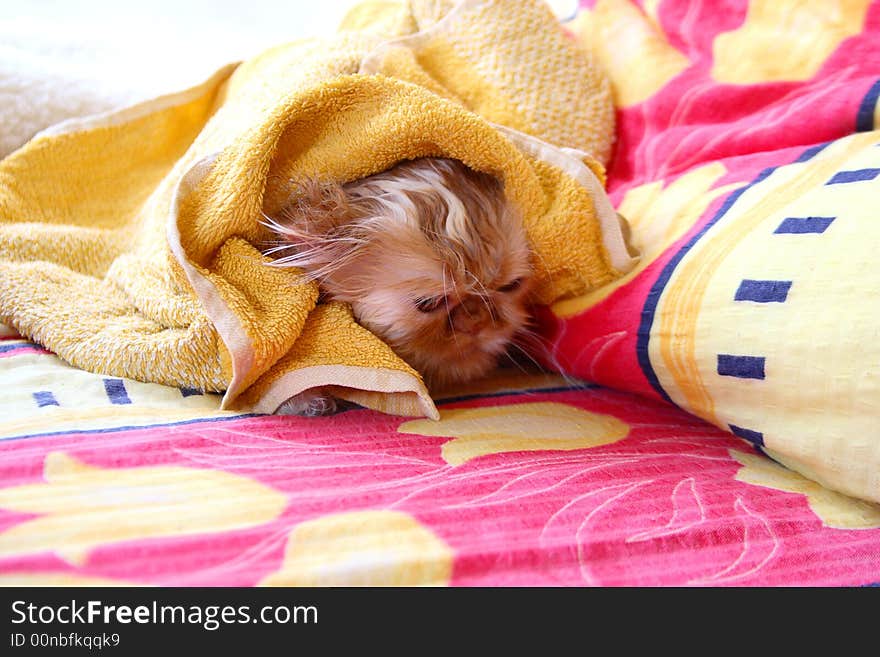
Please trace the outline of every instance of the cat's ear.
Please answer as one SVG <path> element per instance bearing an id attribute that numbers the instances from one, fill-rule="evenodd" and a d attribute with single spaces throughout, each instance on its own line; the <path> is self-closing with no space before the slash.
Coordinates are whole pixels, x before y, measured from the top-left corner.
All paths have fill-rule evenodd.
<path id="1" fill-rule="evenodd" d="M 290 204 L 283 209 L 273 227 L 276 233 L 298 241 L 309 241 L 329 236 L 342 226 L 348 224 L 357 218 L 358 214 L 350 196 L 340 184 L 310 178 L 300 182 Z"/>
<path id="2" fill-rule="evenodd" d="M 266 217 L 265 225 L 279 238 L 280 244 L 266 252 L 267 255 L 278 255 L 273 265 L 301 267 L 315 278 L 324 278 L 333 270 L 351 257 L 362 241 L 352 229 L 363 213 L 356 200 L 338 183 L 308 179 L 297 183 L 295 193 L 289 204 L 275 217 Z"/>

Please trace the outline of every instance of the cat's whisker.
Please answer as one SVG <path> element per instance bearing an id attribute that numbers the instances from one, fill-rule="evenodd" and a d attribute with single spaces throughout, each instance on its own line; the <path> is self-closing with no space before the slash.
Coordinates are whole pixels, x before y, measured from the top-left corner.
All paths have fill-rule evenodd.
<path id="1" fill-rule="evenodd" d="M 447 321 L 451 331 L 454 340 L 457 347 L 459 346 L 457 335 L 453 321 L 451 311 L 449 305 L 449 296 L 446 273 L 447 269 L 446 263 L 444 262 L 442 267 L 443 285 L 444 299 Z M 453 279 L 453 286 L 455 285 Z"/>
<path id="2" fill-rule="evenodd" d="M 279 258 L 268 264 L 270 266 L 285 268 L 297 267 L 304 270 L 303 275 L 308 280 L 323 280 L 337 269 L 344 266 L 356 256 L 351 254 L 346 254 L 335 260 L 320 266 L 315 266 L 314 263 L 319 262 L 324 259 L 320 254 L 315 258 L 313 254 L 305 253 L 299 253 Z"/>
<path id="3" fill-rule="evenodd" d="M 452 252 L 456 258 L 458 262 L 458 269 L 464 272 L 467 273 L 467 267 L 464 261 L 464 258 L 461 252 L 457 249 L 453 249 Z"/>
<path id="4" fill-rule="evenodd" d="M 562 378 L 568 387 L 580 389 L 585 388 L 586 383 L 568 374 L 554 364 L 552 373 Z M 511 342 L 510 347 L 515 349 L 532 363 L 542 372 L 548 372 L 547 368 L 539 363 L 523 346 L 515 342 Z M 510 354 L 508 349 L 507 356 L 515 363 L 517 362 Z M 517 363 L 522 371 L 529 373 L 525 370 Z"/>
<path id="5" fill-rule="evenodd" d="M 293 245 L 289 244 L 281 244 L 267 249 L 262 251 L 263 254 L 268 256 L 276 253 L 284 251 L 288 251 L 297 248 Z"/>
<path id="6" fill-rule="evenodd" d="M 514 341 L 511 341 L 509 346 L 515 349 L 528 359 L 528 361 L 537 367 L 542 370 L 544 369 L 540 362 L 535 359 L 524 346 Z"/>
<path id="7" fill-rule="evenodd" d="M 482 292 L 477 292 L 476 294 L 483 302 L 488 312 L 493 327 L 497 325 L 497 319 L 495 307 L 491 304 L 488 291 L 480 279 L 469 271 L 465 270 L 468 276 L 481 288 Z"/>
<path id="8" fill-rule="evenodd" d="M 545 337 L 535 331 L 527 321 L 518 330 L 515 337 L 525 337 L 534 340 L 539 344 L 549 345 L 549 343 Z"/>
<path id="9" fill-rule="evenodd" d="M 546 361 L 554 361 L 553 357 L 549 350 L 549 345 L 538 336 L 530 335 L 525 331 L 519 331 L 510 342 L 525 352 L 539 354 Z"/>
<path id="10" fill-rule="evenodd" d="M 585 382 L 568 374 L 550 349 L 550 344 L 543 337 L 526 328 L 517 332 L 510 344 L 544 371 L 547 371 L 546 367 L 540 364 L 531 354 L 529 349 L 538 352 L 545 361 L 549 363 L 554 374 L 559 376 L 571 387 L 581 388 L 585 387 Z M 531 341 L 531 345 L 519 343 L 522 338 Z"/>
<path id="11" fill-rule="evenodd" d="M 257 221 L 262 225 L 272 230 L 277 232 L 279 228 L 283 230 L 284 227 L 280 224 L 271 216 L 267 214 L 261 210 L 260 213 L 265 221 Z"/>
<path id="12" fill-rule="evenodd" d="M 503 352 L 503 354 L 518 370 L 527 375 L 533 373 L 528 370 L 510 353 L 510 349 L 508 349 Z M 515 347 L 522 352 L 522 349 L 517 345 L 510 344 L 510 347 Z"/>

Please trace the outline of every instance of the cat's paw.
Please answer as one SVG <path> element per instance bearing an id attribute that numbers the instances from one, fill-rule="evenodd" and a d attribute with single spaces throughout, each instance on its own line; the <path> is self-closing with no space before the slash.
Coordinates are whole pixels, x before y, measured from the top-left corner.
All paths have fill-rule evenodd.
<path id="1" fill-rule="evenodd" d="M 276 415 L 295 415 L 307 417 L 316 417 L 334 414 L 339 409 L 335 398 L 320 391 L 308 390 L 293 396 L 281 404 L 275 412 Z"/>

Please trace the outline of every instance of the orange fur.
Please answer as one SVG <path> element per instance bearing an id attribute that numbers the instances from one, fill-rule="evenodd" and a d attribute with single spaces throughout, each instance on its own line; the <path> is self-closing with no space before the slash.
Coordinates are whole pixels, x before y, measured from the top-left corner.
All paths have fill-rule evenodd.
<path id="1" fill-rule="evenodd" d="M 424 158 L 401 163 L 389 170 L 345 185 L 304 181 L 290 205 L 268 224 L 281 242 L 268 252 L 278 256 L 276 266 L 298 266 L 317 281 L 327 297 L 350 303 L 358 321 L 388 343 L 405 360 L 420 372 L 431 388 L 472 380 L 489 372 L 528 320 L 526 301 L 531 273 L 530 252 L 520 217 L 504 196 L 501 183 L 487 174 L 475 172 L 454 159 Z"/>

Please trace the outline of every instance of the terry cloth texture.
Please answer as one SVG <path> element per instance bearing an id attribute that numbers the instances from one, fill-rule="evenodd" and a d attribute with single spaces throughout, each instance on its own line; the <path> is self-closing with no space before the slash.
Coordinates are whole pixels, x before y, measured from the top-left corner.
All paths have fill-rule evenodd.
<path id="1" fill-rule="evenodd" d="M 225 393 L 223 407 L 270 413 L 289 396 L 317 386 L 331 386 L 339 396 L 388 413 L 438 417 L 420 375 L 375 336 L 357 324 L 345 304 L 318 304 L 317 285 L 303 282 L 298 270 L 269 267 L 261 251 L 269 239 L 261 213 L 274 214 L 289 201 L 291 180 L 309 176 L 348 182 L 386 169 L 402 160 L 426 156 L 452 157 L 503 180 L 506 193 L 523 211 L 539 271 L 535 301 L 545 305 L 610 283 L 632 266 L 614 211 L 602 187 L 614 132 L 612 102 L 608 82 L 587 54 L 563 33 L 551 12 L 541 2 L 412 2 L 368 3 L 353 10 L 334 38 L 296 42 L 272 49 L 243 64 L 227 66 L 199 86 L 115 112 L 67 121 L 44 131 L 0 163 L 0 319 L 84 370 L 175 386 Z"/>

